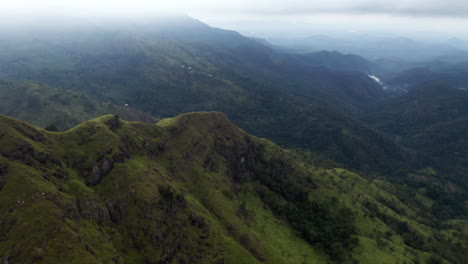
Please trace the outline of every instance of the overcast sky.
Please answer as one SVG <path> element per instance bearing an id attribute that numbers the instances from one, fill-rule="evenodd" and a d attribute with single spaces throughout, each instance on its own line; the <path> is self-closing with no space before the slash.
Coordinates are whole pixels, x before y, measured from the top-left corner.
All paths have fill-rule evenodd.
<path id="1" fill-rule="evenodd" d="M 338 30 L 361 31 L 365 30 L 386 31 L 436 31 L 457 34 L 464 34 L 468 25 L 468 5 L 467 0 L 330 0 L 323 1 L 303 0 L 232 0 L 228 1 L 218 0 L 119 0 L 4 0 L 0 5 L 0 15 L 15 15 L 22 16 L 34 14 L 46 15 L 56 13 L 60 14 L 101 16 L 108 15 L 135 15 L 172 12 L 187 13 L 212 25 L 247 32 L 260 31 L 264 33 L 279 28 L 285 30 L 294 28 L 293 32 L 317 28 L 332 28 Z"/>

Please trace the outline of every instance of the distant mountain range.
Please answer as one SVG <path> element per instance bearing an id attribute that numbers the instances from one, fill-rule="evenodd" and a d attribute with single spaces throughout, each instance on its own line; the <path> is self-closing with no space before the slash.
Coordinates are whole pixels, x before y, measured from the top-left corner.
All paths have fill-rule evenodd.
<path id="1" fill-rule="evenodd" d="M 303 55 L 293 55 L 276 51 L 235 32 L 212 28 L 194 19 L 183 17 L 167 22 L 156 21 L 142 22 L 123 21 L 98 26 L 86 23 L 75 25 L 70 28 L 65 25 L 66 30 L 52 27 L 46 32 L 36 31 L 31 36 L 12 38 L 0 44 L 0 72 L 3 77 L 14 79 L 29 79 L 41 81 L 53 86 L 67 89 L 119 105 L 128 104 L 132 107 L 159 117 L 170 116 L 186 112 L 212 110 L 225 112 L 236 124 L 256 135 L 269 138 L 286 146 L 303 148 L 319 152 L 345 165 L 373 171 L 386 170 L 380 161 L 390 159 L 394 162 L 406 162 L 411 154 L 397 146 L 377 132 L 360 124 L 342 110 L 353 113 L 384 98 L 385 94 L 380 86 L 359 69 L 365 70 L 370 66 L 370 62 L 356 56 L 325 52 Z M 354 146 L 367 146 L 365 153 Z"/>
<path id="2" fill-rule="evenodd" d="M 346 53 L 356 54 L 372 60 L 400 60 L 406 62 L 417 62 L 430 60 L 437 57 L 442 60 L 453 62 L 462 61 L 467 59 L 468 51 L 468 46 L 466 42 L 460 39 L 450 39 L 444 42 L 428 41 L 417 41 L 407 37 L 363 34 L 355 33 L 354 34 L 341 37 L 332 37 L 325 35 L 316 35 L 308 37 L 298 38 L 293 39 L 289 38 L 276 38 L 268 39 L 272 44 L 288 48 L 293 51 L 302 53 L 309 52 L 315 52 L 323 50 L 334 50 Z"/>
<path id="3" fill-rule="evenodd" d="M 391 54 L 381 59 L 366 59 L 357 55 L 328 51 L 293 53 L 262 40 L 247 38 L 236 32 L 211 27 L 190 17 L 183 16 L 160 19 L 123 19 L 108 21 L 56 20 L 49 18 L 48 24 L 29 25 L 19 30 L 0 29 L 0 108 L 0 113 L 21 119 L 48 130 L 68 130 L 64 132 L 46 131 L 6 116 L 0 116 L 0 210 L 7 213 L 0 217 L 0 262 L 15 263 L 73 261 L 78 258 L 88 263 L 440 263 L 466 263 L 468 209 L 467 158 L 468 99 L 465 84 L 467 64 L 433 59 L 418 63 L 402 61 Z M 408 39 L 382 41 L 403 54 L 420 45 Z M 414 56 L 426 56 L 434 47 L 419 46 L 420 50 Z M 373 74 L 381 78 L 384 84 L 377 82 Z"/>
<path id="4" fill-rule="evenodd" d="M 188 17 L 179 17 L 168 20 L 137 22 L 124 20 L 104 25 L 81 22 L 81 24 L 66 27 L 59 24 L 44 31 L 37 30 L 28 35 L 10 36 L 0 43 L 0 75 L 6 78 L 40 80 L 56 86 L 78 91 L 83 91 L 102 98 L 122 102 L 128 98 L 123 94 L 128 86 L 139 87 L 137 93 L 160 86 L 174 86 L 180 89 L 187 85 L 182 81 L 184 72 L 182 66 L 190 67 L 198 73 L 210 74 L 218 79 L 247 78 L 264 83 L 289 93 L 300 93 L 334 100 L 345 109 L 354 108 L 376 98 L 360 98 L 367 95 L 379 96 L 379 86 L 360 72 L 366 73 L 372 67 L 370 62 L 357 56 L 325 52 L 303 55 L 292 55 L 276 51 L 269 47 L 234 32 L 213 28 Z M 355 88 L 362 86 L 368 90 L 363 93 Z M 343 97 L 356 99 L 352 105 Z M 337 71 L 355 72 L 341 75 Z"/>
<path id="5" fill-rule="evenodd" d="M 431 62 L 422 63 L 416 67 L 408 69 L 397 74 L 386 81 L 390 85 L 409 88 L 410 89 L 423 83 L 431 81 L 443 81 L 452 85 L 462 88 L 468 87 L 468 62 L 449 63 L 438 61 L 429 61 Z"/>

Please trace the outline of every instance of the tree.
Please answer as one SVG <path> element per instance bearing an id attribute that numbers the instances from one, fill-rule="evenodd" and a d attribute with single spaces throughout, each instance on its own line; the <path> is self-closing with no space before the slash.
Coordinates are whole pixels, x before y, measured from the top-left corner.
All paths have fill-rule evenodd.
<path id="1" fill-rule="evenodd" d="M 46 131 L 56 132 L 60 131 L 59 130 L 56 125 L 52 123 L 53 124 L 50 124 L 47 126 L 45 128 Z"/>

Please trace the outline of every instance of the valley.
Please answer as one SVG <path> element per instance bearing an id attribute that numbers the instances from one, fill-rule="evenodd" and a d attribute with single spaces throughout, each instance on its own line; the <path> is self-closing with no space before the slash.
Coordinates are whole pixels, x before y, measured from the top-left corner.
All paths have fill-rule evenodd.
<path id="1" fill-rule="evenodd" d="M 443 53 L 430 57 L 433 46 L 424 46 L 414 57 L 428 60 L 410 62 L 390 56 L 379 60 L 339 51 L 316 51 L 305 46 L 298 50 L 211 26 L 191 17 L 180 15 L 154 19 L 76 20 L 59 21 L 50 16 L 49 26 L 23 25 L 21 29 L 1 27 L 0 43 L 0 211 L 0 263 L 312 263 L 422 263 L 464 263 L 468 261 L 468 181 L 468 96 L 466 86 L 466 62 L 443 59 Z M 408 40 L 411 49 L 396 48 L 403 40 L 393 40 L 391 48 L 404 54 L 420 44 Z"/>

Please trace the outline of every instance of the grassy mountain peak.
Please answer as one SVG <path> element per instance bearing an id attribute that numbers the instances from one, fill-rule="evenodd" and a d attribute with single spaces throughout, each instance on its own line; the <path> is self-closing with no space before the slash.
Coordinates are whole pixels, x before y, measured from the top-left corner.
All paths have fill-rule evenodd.
<path id="1" fill-rule="evenodd" d="M 237 127 L 221 112 L 188 113 L 152 124 L 125 121 L 115 116 L 109 115 L 90 120 L 64 132 L 47 132 L 12 118 L 0 115 L 0 211 L 5 212 L 0 218 L 0 260 L 12 263 L 300 263 L 412 263 L 436 260 L 461 263 L 466 242 L 462 233 L 465 222 L 446 222 L 442 228 L 427 221 L 430 217 L 422 218 L 423 210 L 402 202 L 390 192 L 392 185 L 381 180 L 369 181 L 354 173 L 338 168 L 326 169 L 297 157 L 292 152 L 280 148 L 269 141 L 251 136 Z"/>

